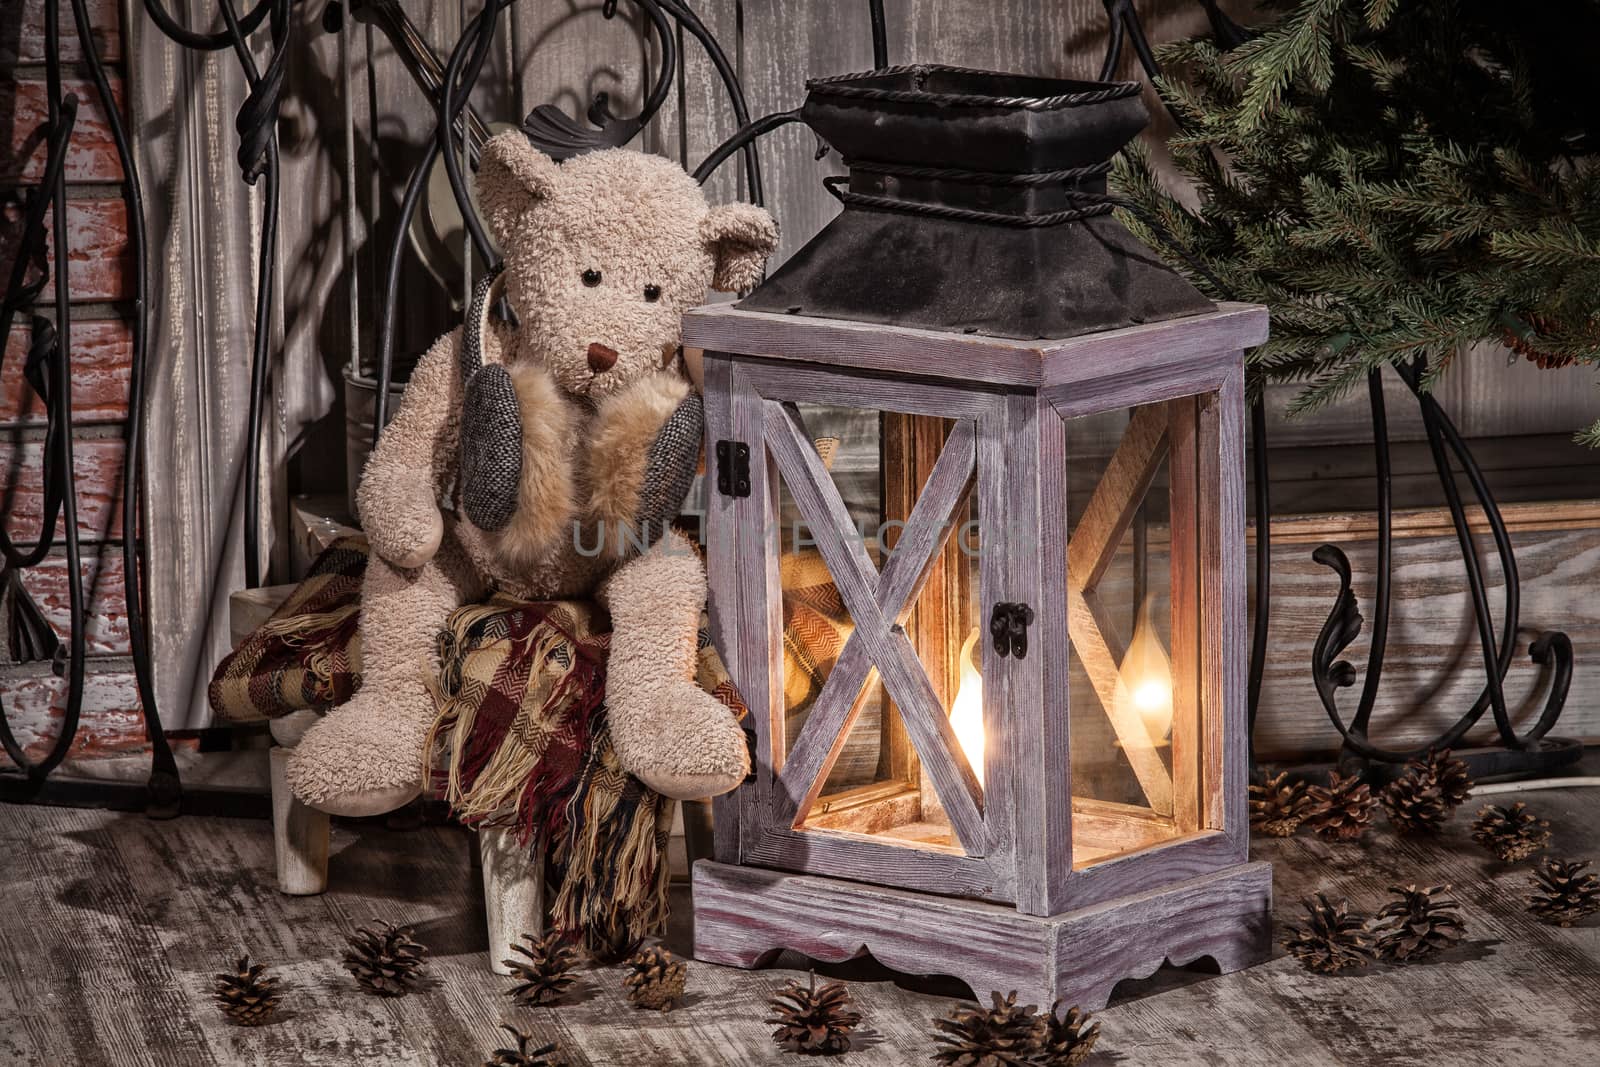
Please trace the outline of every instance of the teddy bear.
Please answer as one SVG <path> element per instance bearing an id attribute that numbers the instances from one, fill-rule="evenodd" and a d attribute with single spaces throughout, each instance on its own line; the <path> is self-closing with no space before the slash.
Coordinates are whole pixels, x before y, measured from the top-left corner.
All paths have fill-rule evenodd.
<path id="1" fill-rule="evenodd" d="M 732 713 L 693 682 L 695 643 L 706 591 L 703 564 L 691 545 L 666 522 L 681 506 L 703 434 L 698 398 L 688 380 L 680 345 L 682 314 L 704 301 L 707 290 L 735 291 L 756 285 L 777 239 L 777 226 L 764 210 L 744 203 L 710 207 L 698 185 L 675 162 L 631 150 L 606 148 L 555 163 L 514 129 L 490 139 L 481 152 L 476 185 L 484 221 L 504 254 L 503 270 L 478 290 L 464 325 L 439 339 L 420 361 L 363 472 L 356 503 L 372 551 L 361 594 L 362 687 L 308 730 L 288 761 L 287 782 L 302 802 L 336 815 L 369 815 L 399 808 L 424 788 L 426 739 L 436 711 L 428 683 L 438 671 L 437 637 L 451 611 L 496 591 L 531 600 L 594 598 L 610 611 L 612 631 L 606 682 L 607 719 L 619 762 L 648 787 L 675 800 L 714 796 L 734 788 L 749 773 L 748 741 Z"/>

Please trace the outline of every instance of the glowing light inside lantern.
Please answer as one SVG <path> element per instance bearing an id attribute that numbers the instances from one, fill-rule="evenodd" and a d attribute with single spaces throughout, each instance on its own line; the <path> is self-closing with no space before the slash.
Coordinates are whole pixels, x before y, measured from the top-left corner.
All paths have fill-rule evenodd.
<path id="1" fill-rule="evenodd" d="M 1173 684 L 1170 660 L 1150 619 L 1151 600 L 1147 598 L 1139 613 L 1133 637 L 1121 662 L 1114 697 L 1122 711 L 1131 711 L 1139 716 L 1151 741 L 1161 745 L 1171 732 L 1174 714 L 1173 701 Z"/>
<path id="2" fill-rule="evenodd" d="M 959 657 L 960 667 L 960 680 L 958 690 L 949 715 L 950 724 L 960 746 L 980 785 L 984 782 L 984 761 L 985 745 L 983 715 L 982 680 L 972 661 L 971 654 L 980 633 L 975 628 L 962 646 Z"/>

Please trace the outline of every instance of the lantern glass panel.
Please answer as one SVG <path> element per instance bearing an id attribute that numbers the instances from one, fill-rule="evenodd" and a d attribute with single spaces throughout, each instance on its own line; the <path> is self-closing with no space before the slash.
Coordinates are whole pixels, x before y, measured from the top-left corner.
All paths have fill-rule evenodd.
<path id="1" fill-rule="evenodd" d="M 1071 477 L 1068 492 L 1068 610 L 1070 642 L 1070 767 L 1073 801 L 1073 866 L 1080 868 L 1209 830 L 1207 814 L 1202 811 L 1205 736 L 1201 676 L 1201 644 L 1215 636 L 1200 633 L 1200 515 L 1216 490 L 1201 486 L 1199 446 L 1203 405 L 1191 397 L 1065 420 Z"/>
<path id="2" fill-rule="evenodd" d="M 834 674 L 857 623 L 827 561 L 827 541 L 836 531 L 817 528 L 816 515 L 807 515 L 790 483 L 779 473 L 778 506 L 783 635 L 782 694 L 785 712 L 782 745 L 774 744 L 773 763 L 780 772 L 815 712 L 825 716 L 828 703 L 850 702 L 851 712 L 819 776 L 821 783 L 796 805 L 796 827 L 809 831 L 865 834 L 882 843 L 959 853 L 961 849 L 906 727 L 905 717 L 876 666 L 857 681 Z M 847 407 L 800 404 L 794 406 L 854 529 L 843 531 L 844 540 L 858 539 L 873 570 L 880 574 L 913 529 L 906 524 L 953 425 L 952 420 Z M 945 718 L 958 711 L 964 744 L 982 780 L 982 739 L 977 540 L 974 495 L 969 488 L 941 532 L 922 586 L 897 619 Z"/>

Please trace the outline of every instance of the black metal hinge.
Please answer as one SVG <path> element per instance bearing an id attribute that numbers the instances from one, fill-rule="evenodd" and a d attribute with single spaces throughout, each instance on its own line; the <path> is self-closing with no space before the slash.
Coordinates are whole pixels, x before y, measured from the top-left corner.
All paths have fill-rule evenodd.
<path id="1" fill-rule="evenodd" d="M 1012 656 L 1020 660 L 1024 658 L 1028 649 L 1027 631 L 1034 619 L 1034 609 L 1023 603 L 1000 602 L 994 605 L 990 621 L 990 631 L 997 654 L 1003 657 Z"/>
<path id="2" fill-rule="evenodd" d="M 715 450 L 718 491 L 725 496 L 737 498 L 748 497 L 751 492 L 750 469 L 750 448 L 746 442 L 724 439 L 716 442 Z"/>

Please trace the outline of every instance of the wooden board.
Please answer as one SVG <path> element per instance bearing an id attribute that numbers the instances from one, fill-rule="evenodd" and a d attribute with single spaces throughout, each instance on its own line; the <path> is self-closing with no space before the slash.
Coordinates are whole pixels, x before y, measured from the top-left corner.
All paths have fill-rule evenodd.
<path id="1" fill-rule="evenodd" d="M 1059 999 L 1097 1011 L 1123 977 L 1149 977 L 1168 956 L 1179 965 L 1210 955 L 1225 973 L 1264 960 L 1270 953 L 1271 871 L 1266 864 L 1254 864 L 1171 885 L 1108 905 L 1046 917 L 1029 916 L 1008 907 L 703 861 L 693 870 L 697 960 L 750 968 L 786 949 L 823 962 L 841 962 L 868 950 L 876 960 L 904 974 L 951 976 L 976 989 L 1014 988 L 1026 1002 L 1049 1003 Z"/>
<path id="2" fill-rule="evenodd" d="M 1417 744 L 1440 732 L 1471 705 L 1483 683 L 1464 570 L 1446 512 L 1430 511 L 1397 515 L 1394 545 L 1394 580 L 1388 653 L 1372 723 L 1372 738 L 1397 747 Z M 1310 674 L 1311 648 L 1333 602 L 1339 583 L 1332 571 L 1310 559 L 1313 549 L 1324 540 L 1341 546 L 1350 558 L 1358 606 L 1370 621 L 1376 560 L 1374 516 L 1358 514 L 1274 521 L 1271 654 L 1267 660 L 1255 740 L 1261 758 L 1288 757 L 1337 749 L 1339 738 L 1317 698 Z M 1514 721 L 1524 730 L 1542 709 L 1541 669 L 1527 657 L 1527 645 L 1545 628 L 1562 629 L 1573 641 L 1577 678 L 1600 657 L 1600 608 L 1592 597 L 1593 576 L 1600 565 L 1600 519 L 1592 502 L 1567 505 L 1511 505 L 1505 509 L 1522 583 L 1522 608 L 1517 650 L 1505 683 Z M 1600 695 L 1580 681 L 1573 686 L 1556 735 L 1600 738 Z M 1494 618 L 1502 617 L 1503 587 L 1491 542 L 1480 526 L 1476 537 Z M 1343 656 L 1364 672 L 1371 622 Z M 1360 685 L 1339 692 L 1339 706 L 1352 715 Z M 1487 715 L 1470 740 L 1493 735 L 1492 716 Z"/>
<path id="3" fill-rule="evenodd" d="M 669 1015 L 631 1010 L 623 997 L 620 969 L 585 965 L 572 1000 L 555 1008 L 515 1009 L 503 995 L 512 983 L 489 974 L 473 835 L 442 826 L 401 833 L 375 825 L 334 823 L 330 888 L 322 897 L 286 897 L 276 890 L 271 829 L 266 821 L 187 818 L 169 822 L 89 810 L 6 807 L 0 820 L 0 847 L 19 864 L 0 884 L 0 973 L 27 978 L 0 982 L 0 1063 L 119 1067 L 231 1064 L 343 1067 L 356 1059 L 418 1067 L 476 1067 L 505 1037 L 496 1024 L 508 1019 L 559 1045 L 570 1067 L 724 1067 L 799 1062 L 772 1046 L 764 1000 L 790 979 L 806 980 L 804 959 L 785 955 L 772 970 L 747 971 L 689 962 L 687 1004 Z M 1256 842 L 1255 858 L 1274 862 L 1275 929 L 1301 920 L 1300 900 L 1320 888 L 1368 912 L 1382 905 L 1388 884 L 1421 881 L 1454 883 L 1468 925 L 1467 943 L 1429 964 L 1331 978 L 1310 974 L 1289 957 L 1221 977 L 1166 967 L 1150 980 L 1123 982 L 1106 1011 L 1093 1063 L 1319 1067 L 1334 1063 L 1523 1067 L 1590 1061 L 1600 1003 L 1600 919 L 1567 930 L 1539 925 L 1521 910 L 1528 867 L 1492 865 L 1469 839 L 1470 811 L 1462 810 L 1439 838 L 1396 838 L 1386 827 L 1354 845 L 1332 845 L 1310 837 Z M 920 1067 L 932 1059 L 932 1019 L 961 1005 L 966 991 L 951 983 L 894 976 L 872 960 L 817 966 L 818 978 L 841 977 L 863 1017 L 860 1046 L 841 1062 L 860 1067 Z M 359 995 L 338 962 L 345 935 L 374 916 L 413 923 L 430 952 L 430 980 L 419 994 L 393 1001 Z M 231 1028 L 208 1002 L 211 979 L 242 948 L 273 967 L 289 990 L 280 1021 L 254 1031 Z M 1521 795 L 1550 821 L 1562 854 L 1586 857 L 1600 852 L 1593 788 Z M 692 948 L 687 887 L 674 887 L 669 949 L 682 956 Z"/>

